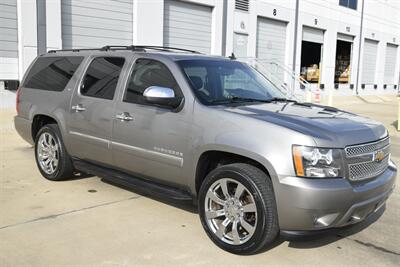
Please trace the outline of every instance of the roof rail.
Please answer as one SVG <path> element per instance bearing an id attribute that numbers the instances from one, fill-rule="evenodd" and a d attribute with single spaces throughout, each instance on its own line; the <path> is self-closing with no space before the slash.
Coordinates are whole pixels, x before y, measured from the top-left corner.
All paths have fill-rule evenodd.
<path id="1" fill-rule="evenodd" d="M 173 47 L 163 46 L 156 46 L 148 45 L 145 45 L 141 46 L 134 46 L 138 48 L 157 50 L 166 51 L 179 51 L 192 53 L 201 54 L 200 52 L 193 50 L 186 49 Z"/>
<path id="2" fill-rule="evenodd" d="M 107 45 L 100 48 L 92 48 L 72 49 L 50 50 L 49 49 L 48 53 L 66 52 L 70 52 L 91 51 L 109 51 L 122 50 L 139 51 L 146 52 L 146 49 L 162 51 L 168 51 L 170 52 L 175 51 L 179 51 L 192 53 L 201 54 L 201 53 L 197 51 L 179 48 L 173 47 L 162 46 L 142 45 L 137 46 L 133 45 L 127 46 L 111 45 Z"/>

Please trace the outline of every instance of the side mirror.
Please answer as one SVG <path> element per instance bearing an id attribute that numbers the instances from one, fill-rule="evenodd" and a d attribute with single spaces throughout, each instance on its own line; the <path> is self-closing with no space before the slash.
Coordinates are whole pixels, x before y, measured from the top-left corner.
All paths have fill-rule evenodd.
<path id="1" fill-rule="evenodd" d="M 173 108 L 177 108 L 181 102 L 181 98 L 175 96 L 175 93 L 173 89 L 165 87 L 155 86 L 150 86 L 143 92 L 143 96 L 147 102 L 158 105 Z"/>

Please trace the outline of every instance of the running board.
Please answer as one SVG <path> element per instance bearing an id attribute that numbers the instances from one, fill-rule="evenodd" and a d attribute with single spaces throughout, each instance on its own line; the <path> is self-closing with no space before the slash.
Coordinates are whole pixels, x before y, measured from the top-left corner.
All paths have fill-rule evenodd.
<path id="1" fill-rule="evenodd" d="M 85 161 L 79 160 L 74 159 L 73 163 L 75 168 L 85 173 L 97 176 L 108 182 L 124 187 L 131 189 L 140 194 L 163 198 L 166 198 L 177 201 L 188 201 L 192 202 L 193 198 L 190 193 L 181 189 L 151 181 L 135 177 L 127 174 L 123 172 L 107 168 L 94 164 Z"/>

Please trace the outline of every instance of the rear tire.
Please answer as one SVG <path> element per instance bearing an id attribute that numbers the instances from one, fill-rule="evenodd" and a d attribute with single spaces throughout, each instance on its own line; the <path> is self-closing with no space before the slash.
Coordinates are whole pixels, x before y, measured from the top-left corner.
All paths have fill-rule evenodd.
<path id="1" fill-rule="evenodd" d="M 275 240 L 279 232 L 278 218 L 273 188 L 271 180 L 263 171 L 251 165 L 242 163 L 236 163 L 219 167 L 210 172 L 205 179 L 200 189 L 198 206 L 201 220 L 203 227 L 210 238 L 217 246 L 229 252 L 237 254 L 253 254 L 270 244 Z"/>
<path id="2" fill-rule="evenodd" d="M 49 180 L 56 181 L 66 180 L 67 179 L 73 177 L 73 166 L 71 158 L 67 152 L 63 143 L 60 131 L 57 124 L 47 124 L 40 129 L 37 134 L 35 140 L 35 155 L 36 163 L 40 172 L 42 176 Z"/>

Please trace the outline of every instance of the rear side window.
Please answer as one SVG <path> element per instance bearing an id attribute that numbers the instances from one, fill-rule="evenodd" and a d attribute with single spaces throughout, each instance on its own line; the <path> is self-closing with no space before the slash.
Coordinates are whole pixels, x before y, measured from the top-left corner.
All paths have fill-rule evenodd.
<path id="1" fill-rule="evenodd" d="M 126 102 L 141 104 L 149 104 L 144 100 L 143 93 L 148 87 L 153 86 L 158 86 L 171 88 L 175 91 L 175 95 L 180 96 L 182 95 L 180 91 L 177 83 L 175 79 L 167 67 L 162 63 L 154 60 L 148 59 L 138 59 L 135 64 L 129 79 L 124 99 L 125 103 Z"/>
<path id="2" fill-rule="evenodd" d="M 99 98 L 107 99 L 111 100 L 114 96 L 120 74 L 125 61 L 125 58 L 113 57 L 96 57 L 90 64 L 84 77 L 81 87 L 80 91 L 82 95 Z"/>
<path id="3" fill-rule="evenodd" d="M 83 57 L 72 56 L 70 57 L 41 57 L 37 59 L 32 67 L 25 80 L 24 87 L 52 91 L 62 91 L 66 86 L 73 75 L 83 60 Z"/>

